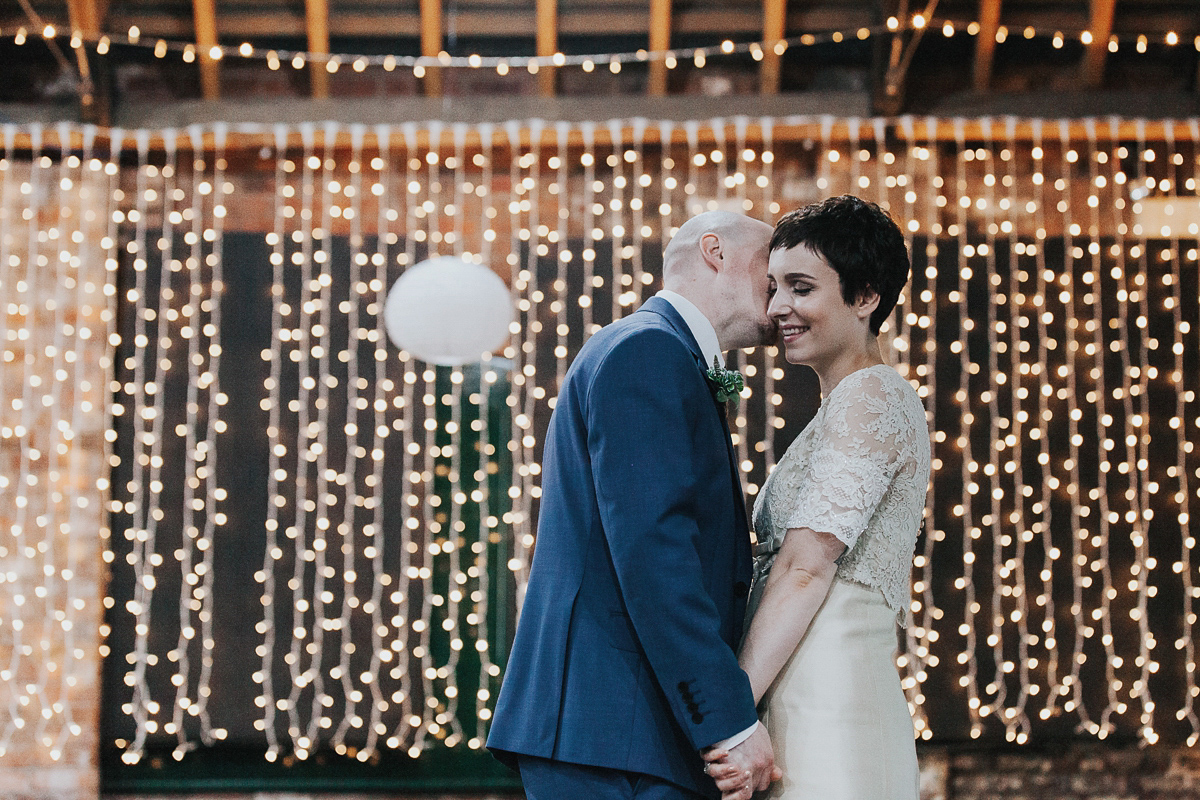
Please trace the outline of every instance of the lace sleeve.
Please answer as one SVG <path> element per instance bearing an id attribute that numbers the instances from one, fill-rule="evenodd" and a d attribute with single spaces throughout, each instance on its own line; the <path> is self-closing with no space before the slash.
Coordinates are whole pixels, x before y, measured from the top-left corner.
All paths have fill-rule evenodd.
<path id="1" fill-rule="evenodd" d="M 800 489 L 794 509 L 782 522 L 787 529 L 804 528 L 833 535 L 845 544 L 849 553 L 868 524 L 892 482 L 907 448 L 910 428 L 902 411 L 878 376 L 863 370 L 845 379 L 828 398 L 829 408 L 822 428 L 817 431 L 806 480 Z"/>

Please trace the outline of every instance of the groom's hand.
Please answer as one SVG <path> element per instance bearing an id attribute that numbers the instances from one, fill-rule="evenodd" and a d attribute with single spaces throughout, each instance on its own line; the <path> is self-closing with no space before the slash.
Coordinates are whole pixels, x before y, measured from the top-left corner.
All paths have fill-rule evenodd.
<path id="1" fill-rule="evenodd" d="M 766 728 L 760 723 L 750 737 L 743 742 L 727 751 L 713 750 L 703 754 L 708 772 L 722 792 L 722 800 L 749 800 L 754 792 L 766 790 L 772 782 L 782 777 L 782 771 L 775 766 L 772 746 Z"/>

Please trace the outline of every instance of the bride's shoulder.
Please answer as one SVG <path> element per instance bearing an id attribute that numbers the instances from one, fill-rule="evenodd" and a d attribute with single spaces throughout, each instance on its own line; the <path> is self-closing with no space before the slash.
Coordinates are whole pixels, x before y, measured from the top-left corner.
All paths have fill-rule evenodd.
<path id="1" fill-rule="evenodd" d="M 869 430 L 878 434 L 887 430 L 894 434 L 906 429 L 923 427 L 925 423 L 925 409 L 916 389 L 891 366 L 879 364 L 855 372 L 843 379 L 829 398 L 829 424 L 836 428 Z"/>
<path id="2" fill-rule="evenodd" d="M 878 364 L 855 371 L 842 380 L 834 390 L 833 395 L 837 395 L 844 402 L 852 403 L 856 400 L 867 398 L 877 398 L 892 402 L 908 402 L 915 400 L 919 403 L 919 397 L 911 384 L 892 367 L 885 364 Z"/>

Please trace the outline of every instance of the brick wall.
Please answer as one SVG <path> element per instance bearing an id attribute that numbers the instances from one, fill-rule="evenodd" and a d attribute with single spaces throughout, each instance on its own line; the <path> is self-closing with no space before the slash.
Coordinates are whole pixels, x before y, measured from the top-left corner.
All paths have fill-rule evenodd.
<path id="1" fill-rule="evenodd" d="M 107 222 L 108 183 L 102 172 L 61 171 L 57 164 L 0 161 L 0 402 L 0 798 L 94 799 L 99 791 L 98 765 L 102 602 L 104 566 L 102 558 L 106 519 L 105 408 L 108 388 L 107 333 L 113 299 L 100 246 Z"/>
<path id="2" fill-rule="evenodd" d="M 1052 755 L 1029 753 L 979 753 L 937 756 L 945 766 L 944 794 L 932 794 L 922 800 L 985 800 L 1133 800 L 1182 800 L 1200 797 L 1200 754 L 1193 750 L 1166 747 L 1109 749 L 1097 745 L 1074 748 Z"/>
<path id="3" fill-rule="evenodd" d="M 0 265 L 0 636 L 0 800 L 71 800 L 98 797 L 100 782 L 97 768 L 101 606 L 104 576 L 105 405 L 109 371 L 105 334 L 112 305 L 101 247 L 110 195 L 106 182 L 88 172 L 75 175 L 71 203 L 60 202 L 61 181 L 55 164 L 35 178 L 27 164 L 5 164 L 0 223 L 4 261 Z M 1105 749 L 1098 746 L 1070 748 L 1049 755 L 1032 751 L 955 753 L 930 748 L 923 751 L 923 800 L 1050 800 L 1179 799 L 1200 797 L 1200 754 L 1161 746 L 1147 749 Z M 191 794 L 191 800 L 311 800 L 308 794 L 204 794 Z M 28 204 L 21 186 L 27 182 L 44 195 Z M 321 794 L 321 800 L 366 800 L 366 796 Z M 69 709 L 74 729 L 60 726 L 61 708 Z M 24 209 L 42 208 L 36 220 L 25 219 Z M 458 800 L 449 796 L 421 795 L 430 800 Z M 133 795 L 112 795 L 109 800 L 135 800 Z M 500 799 L 495 795 L 473 795 L 474 800 Z"/>
<path id="4" fill-rule="evenodd" d="M 1144 749 L 1107 749 L 1098 745 L 1069 748 L 1053 755 L 1030 752 L 997 753 L 993 752 L 955 753 L 929 747 L 921 752 L 922 780 L 921 800 L 1135 800 L 1194 800 L 1200 796 L 1200 754 L 1190 750 L 1159 747 Z M 200 793 L 189 795 L 105 795 L 105 800 L 296 800 L 398 800 L 409 797 L 425 800 L 516 800 L 521 794 L 428 795 L 380 794 L 310 794 L 293 792 L 277 794 L 249 793 Z"/>

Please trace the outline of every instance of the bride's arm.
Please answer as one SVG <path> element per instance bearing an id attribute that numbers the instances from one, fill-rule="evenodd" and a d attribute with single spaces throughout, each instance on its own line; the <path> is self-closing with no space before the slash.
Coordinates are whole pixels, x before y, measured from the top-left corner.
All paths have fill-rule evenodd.
<path id="1" fill-rule="evenodd" d="M 772 567 L 763 595 L 742 646 L 739 663 L 749 677 L 755 703 L 758 704 L 798 645 L 827 596 L 837 569 L 836 561 L 847 547 L 831 534 L 815 532 L 808 528 L 789 529 Z M 707 763 L 706 770 L 721 791 L 723 800 L 743 800 L 751 795 L 744 772 L 729 762 L 726 750 L 710 750 L 701 755 Z"/>
<path id="2" fill-rule="evenodd" d="M 739 663 L 749 677 L 755 703 L 759 703 L 803 637 L 827 596 L 837 569 L 836 561 L 846 549 L 845 545 L 832 534 L 815 532 L 807 527 L 789 530 L 772 566 L 763 595 L 742 646 Z"/>

